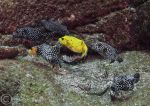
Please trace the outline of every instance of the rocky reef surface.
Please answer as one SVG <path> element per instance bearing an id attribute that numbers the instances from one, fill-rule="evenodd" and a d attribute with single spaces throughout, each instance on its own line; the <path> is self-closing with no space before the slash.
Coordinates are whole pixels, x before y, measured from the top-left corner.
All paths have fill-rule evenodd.
<path id="1" fill-rule="evenodd" d="M 40 57 L 31 58 L 25 57 L 20 56 L 15 59 L 11 60 L 0 60 L 0 69 L 1 73 L 0 74 L 3 77 L 0 77 L 0 83 L 4 94 L 9 94 L 11 97 L 11 103 L 16 106 L 25 105 L 33 105 L 42 106 L 40 105 L 49 106 L 49 105 L 56 106 L 61 106 L 59 105 L 68 106 L 89 106 L 94 105 L 92 106 L 107 105 L 120 105 L 125 106 L 129 105 L 136 106 L 146 105 L 149 104 L 150 84 L 149 86 L 150 80 L 149 81 L 150 73 L 150 55 L 146 53 L 134 51 L 130 52 L 122 53 L 121 55 L 125 60 L 121 63 L 116 62 L 111 64 L 108 62 L 110 61 L 98 59 L 87 62 L 79 63 L 75 65 L 69 65 L 64 63 L 62 66 L 69 72 L 65 75 L 59 75 L 54 73 L 48 63 Z M 128 99 L 120 101 L 121 100 L 112 101 L 108 92 L 101 96 L 91 95 L 86 94 L 89 92 L 100 92 L 104 90 L 109 82 L 113 77 L 115 75 L 134 74 L 132 73 L 139 72 L 141 76 L 140 81 L 136 85 L 134 91 L 130 94 Z"/>
<path id="2" fill-rule="evenodd" d="M 0 76 L 0 106 L 12 106 L 19 106 L 23 105 L 28 106 L 34 105 L 41 106 L 97 106 L 103 105 L 112 106 L 145 106 L 150 103 L 150 55 L 148 50 L 150 50 L 150 0 L 74 0 L 23 0 L 0 0 Z M 55 69 L 52 69 L 50 64 L 42 58 L 38 56 L 34 57 L 25 56 L 27 48 L 34 46 L 34 42 L 30 42 L 26 40 L 22 40 L 12 39 L 12 34 L 16 29 L 17 27 L 32 26 L 37 22 L 43 19 L 53 18 L 58 21 L 67 26 L 70 31 L 75 32 L 77 37 L 82 38 L 86 43 L 95 39 L 106 42 L 116 48 L 122 53 L 120 55 L 124 61 L 120 63 L 116 62 L 110 64 L 109 60 L 104 60 L 98 56 L 96 58 L 92 56 L 90 50 L 87 60 L 73 65 L 62 63 L 62 70 L 65 70 L 64 75 L 58 75 Z M 135 86 L 134 92 L 128 95 L 127 99 L 112 101 L 108 90 L 103 96 L 89 95 L 88 92 L 102 92 L 110 82 L 115 75 L 133 74 L 139 72 L 141 76 L 140 81 Z"/>
<path id="3" fill-rule="evenodd" d="M 0 33 L 6 34 L 10 34 L 15 31 L 17 27 L 27 26 L 28 25 L 32 25 L 42 19 L 47 19 L 52 18 L 61 22 L 68 27 L 68 29 L 73 30 L 82 35 L 90 34 L 92 37 L 96 33 L 105 35 L 102 41 L 105 41 L 116 47 L 121 50 L 145 49 L 149 49 L 149 12 L 150 11 L 149 7 L 150 1 L 148 0 L 106 0 L 108 1 L 100 0 L 81 0 L 83 1 L 77 0 L 50 0 L 52 1 L 46 0 L 41 1 L 35 0 L 23 0 L 25 1 L 19 0 L 0 0 L 0 10 L 1 14 L 0 19 Z"/>

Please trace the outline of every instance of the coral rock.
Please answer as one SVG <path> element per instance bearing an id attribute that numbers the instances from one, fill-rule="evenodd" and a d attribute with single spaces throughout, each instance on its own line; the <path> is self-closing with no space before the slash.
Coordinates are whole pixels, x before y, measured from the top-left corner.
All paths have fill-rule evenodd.
<path id="1" fill-rule="evenodd" d="M 18 49 L 16 48 L 4 46 L 1 46 L 0 49 L 0 59 L 11 58 L 12 58 L 16 57 L 19 53 Z"/>

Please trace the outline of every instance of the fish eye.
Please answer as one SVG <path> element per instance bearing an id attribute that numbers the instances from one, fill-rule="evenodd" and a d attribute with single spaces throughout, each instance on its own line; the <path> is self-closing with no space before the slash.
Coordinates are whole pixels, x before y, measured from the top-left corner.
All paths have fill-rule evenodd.
<path id="1" fill-rule="evenodd" d="M 64 40 L 64 38 L 61 39 Z"/>

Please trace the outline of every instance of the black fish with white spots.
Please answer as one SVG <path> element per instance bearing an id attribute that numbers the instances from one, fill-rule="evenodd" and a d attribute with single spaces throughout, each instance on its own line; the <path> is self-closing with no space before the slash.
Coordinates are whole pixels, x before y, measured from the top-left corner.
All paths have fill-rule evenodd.
<path id="1" fill-rule="evenodd" d="M 93 92 L 87 93 L 90 95 L 95 95 L 100 96 L 104 95 L 107 91 L 111 91 L 110 92 L 111 97 L 117 97 L 119 95 L 120 91 L 132 91 L 134 88 L 135 83 L 137 83 L 140 79 L 140 74 L 138 73 L 133 74 L 135 75 L 122 75 L 115 77 L 114 77 L 113 81 L 110 82 L 113 82 L 109 84 L 106 88 L 107 89 L 103 89 L 105 90 L 99 93 Z"/>
<path id="2" fill-rule="evenodd" d="M 133 75 L 122 75 L 114 78 L 113 82 L 111 86 L 111 90 L 116 93 L 122 90 L 123 91 L 130 91 L 134 89 L 134 84 L 138 82 L 140 79 L 140 75 L 141 74 L 137 73 Z"/>
<path id="3" fill-rule="evenodd" d="M 44 44 L 37 46 L 38 52 L 40 55 L 50 63 L 54 66 L 53 67 L 56 65 L 59 65 L 61 68 L 60 61 L 60 57 L 59 57 L 61 45 L 58 43 L 56 45 L 52 46 L 44 43 Z"/>
<path id="4" fill-rule="evenodd" d="M 106 59 L 112 60 L 111 61 L 111 63 L 115 61 L 122 62 L 123 61 L 122 58 L 118 57 L 118 55 L 117 50 L 108 44 L 104 42 L 96 41 L 94 42 L 89 45 L 92 50 L 96 52 L 102 56 Z"/>
<path id="5" fill-rule="evenodd" d="M 26 27 L 22 27 L 24 28 L 18 28 L 17 27 L 16 32 L 13 33 L 13 37 L 16 38 L 26 39 L 29 40 L 33 41 L 42 40 L 42 38 L 44 38 L 48 36 L 52 36 L 51 33 L 47 32 L 40 28 Z"/>

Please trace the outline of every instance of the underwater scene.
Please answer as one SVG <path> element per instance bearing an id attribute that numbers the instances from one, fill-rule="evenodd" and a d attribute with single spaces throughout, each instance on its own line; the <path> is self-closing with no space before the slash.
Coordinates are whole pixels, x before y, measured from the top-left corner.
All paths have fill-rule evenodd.
<path id="1" fill-rule="evenodd" d="M 0 106 L 150 106 L 150 0 L 0 0 Z"/>

